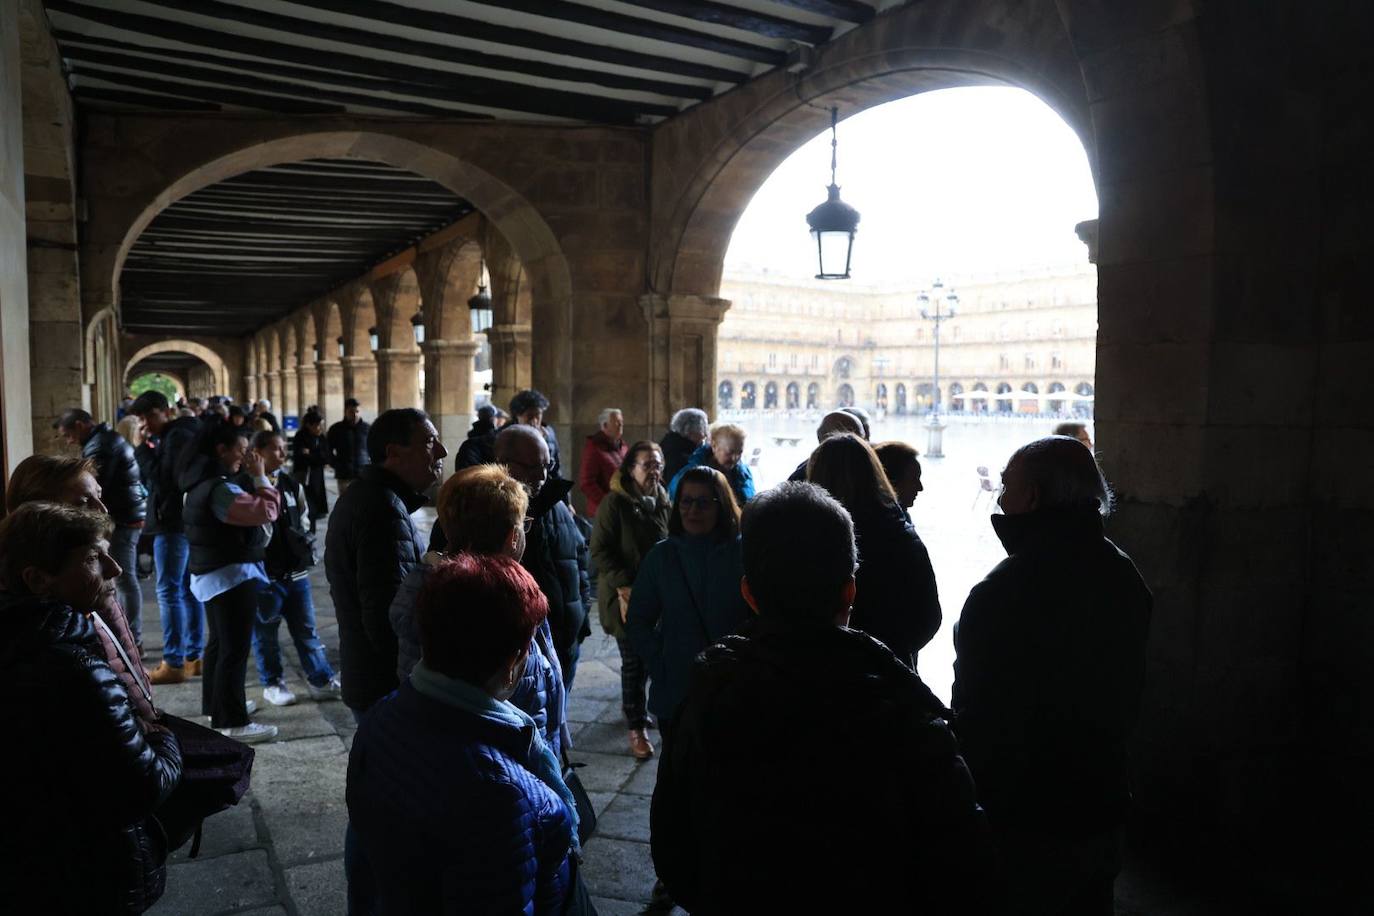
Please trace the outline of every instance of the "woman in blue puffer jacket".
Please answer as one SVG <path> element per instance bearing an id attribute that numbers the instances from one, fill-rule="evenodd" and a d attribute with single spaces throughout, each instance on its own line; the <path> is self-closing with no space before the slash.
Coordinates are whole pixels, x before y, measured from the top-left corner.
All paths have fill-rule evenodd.
<path id="1" fill-rule="evenodd" d="M 751 613 L 739 590 L 743 572 L 739 534 L 739 511 L 726 477 L 714 469 L 698 466 L 681 471 L 669 521 L 669 538 L 658 543 L 642 561 L 632 592 L 625 625 L 626 636 L 635 652 L 644 659 L 650 676 L 648 707 L 657 719 L 665 745 L 671 741 L 673 717 L 686 694 L 693 661 L 702 650 L 737 630 Z"/>

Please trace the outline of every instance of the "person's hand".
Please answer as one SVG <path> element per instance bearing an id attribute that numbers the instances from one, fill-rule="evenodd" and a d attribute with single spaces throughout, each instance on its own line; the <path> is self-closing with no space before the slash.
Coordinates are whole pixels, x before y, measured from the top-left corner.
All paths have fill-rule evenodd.
<path id="1" fill-rule="evenodd" d="M 246 454 L 243 460 L 243 468 L 249 475 L 255 478 L 265 476 L 265 469 L 263 459 L 260 453 L 251 448 Z"/>
<path id="2" fill-rule="evenodd" d="M 619 587 L 617 593 L 622 623 L 627 622 L 627 615 L 631 594 L 631 587 Z"/>

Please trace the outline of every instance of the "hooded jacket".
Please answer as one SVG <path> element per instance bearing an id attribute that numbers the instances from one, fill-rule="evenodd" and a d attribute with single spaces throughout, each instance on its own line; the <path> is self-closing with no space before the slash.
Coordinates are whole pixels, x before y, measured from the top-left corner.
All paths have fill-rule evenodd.
<path id="1" fill-rule="evenodd" d="M 1126 743 L 1136 723 L 1144 680 L 1145 650 L 1152 605 L 1151 594 L 1131 559 L 1104 536 L 1102 519 L 1094 507 L 992 516 L 992 525 L 1009 554 L 970 593 L 955 631 L 956 656 L 953 695 L 956 728 L 994 829 L 1006 826 L 1076 835 L 1099 833 L 1123 822 L 1129 802 Z"/>
<path id="2" fill-rule="evenodd" d="M 868 635 L 832 625 L 759 616 L 700 655 L 662 758 L 651 808 L 651 846 L 655 869 L 675 901 L 692 913 L 813 912 L 817 901 L 844 900 L 847 912 L 987 913 L 992 910 L 981 890 L 991 882 L 991 852 L 985 822 L 975 800 L 974 785 L 942 716 L 945 709 L 911 670 Z"/>
<path id="3" fill-rule="evenodd" d="M 7 756 L 0 803 L 9 825 L 0 841 L 0 880 L 4 880 L 6 906 L 14 912 L 140 913 L 160 897 L 165 885 L 166 838 L 152 814 L 179 783 L 182 763 L 178 742 L 169 732 L 141 731 L 123 684 L 105 661 L 91 620 L 65 605 L 33 596 L 0 593 L 0 612 L 7 623 L 0 633 L 0 683 L 8 696 L 25 698 L 9 708 L 8 722 L 15 736 L 31 744 L 30 750 L 13 749 Z"/>
<path id="4" fill-rule="evenodd" d="M 147 512 L 147 492 L 144 486 L 134 449 L 127 440 L 107 424 L 102 423 L 94 427 L 82 445 L 82 456 L 93 460 L 97 467 L 97 478 L 102 490 L 102 498 L 111 516 L 117 524 L 125 526 L 137 525 L 144 522 Z"/>
<path id="5" fill-rule="evenodd" d="M 571 510 L 564 501 L 572 486 L 572 482 L 551 476 L 531 502 L 528 513 L 533 522 L 527 537 L 527 545 L 521 563 L 533 576 L 548 600 L 549 608 L 548 618 L 559 660 L 566 680 L 572 662 L 572 649 L 590 634 L 588 615 L 591 604 L 588 570 L 588 548 Z"/>
<path id="6" fill-rule="evenodd" d="M 857 590 L 850 621 L 851 628 L 863 630 L 887 645 L 897 657 L 914 669 L 917 652 L 938 632 L 942 617 L 935 577 L 927 550 L 903 511 L 894 502 L 852 510 L 860 566 L 856 575 Z"/>
<path id="7" fill-rule="evenodd" d="M 600 622 L 604 631 L 619 639 L 624 635 L 617 592 L 618 588 L 633 587 L 642 561 L 656 543 L 666 537 L 671 505 L 664 489 L 659 485 L 652 497 L 652 510 L 639 495 L 628 493 L 623 485 L 621 476 L 618 472 L 611 479 L 609 494 L 598 510 L 591 537 L 590 551 L 598 573 L 597 597 Z"/>

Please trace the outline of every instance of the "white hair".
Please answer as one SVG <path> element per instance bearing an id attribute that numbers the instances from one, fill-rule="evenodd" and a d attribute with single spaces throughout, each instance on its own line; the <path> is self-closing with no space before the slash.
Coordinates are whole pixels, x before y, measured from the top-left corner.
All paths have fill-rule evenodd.
<path id="1" fill-rule="evenodd" d="M 709 430 L 709 420 L 706 413 L 702 410 L 697 408 L 684 408 L 676 412 L 670 420 L 670 429 L 678 434 L 691 438 L 704 438 Z"/>
<path id="2" fill-rule="evenodd" d="M 271 402 L 267 399 L 261 399 L 256 402 L 255 406 L 263 410 L 270 411 L 271 409 Z"/>
<path id="3" fill-rule="evenodd" d="M 618 408 L 605 408 L 598 414 L 598 427 L 603 426 L 608 422 L 612 415 L 619 415 L 623 416 L 622 410 Z"/>

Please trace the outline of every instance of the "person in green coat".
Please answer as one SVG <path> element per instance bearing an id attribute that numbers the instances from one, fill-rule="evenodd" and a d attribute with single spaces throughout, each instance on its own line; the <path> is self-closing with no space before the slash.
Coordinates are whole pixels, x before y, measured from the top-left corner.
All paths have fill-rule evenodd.
<path id="1" fill-rule="evenodd" d="M 647 671 L 642 660 L 625 642 L 624 621 L 640 565 L 653 546 L 667 535 L 670 504 L 662 484 L 663 456 L 658 444 L 640 440 L 627 451 L 617 472 L 612 475 L 609 494 L 600 502 L 589 546 L 598 572 L 598 601 L 600 622 L 607 633 L 615 637 L 621 656 L 622 706 L 629 730 L 629 749 L 638 760 L 650 759 L 655 751 L 646 730 L 650 722 L 646 702 Z"/>

